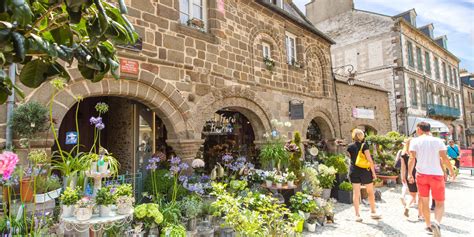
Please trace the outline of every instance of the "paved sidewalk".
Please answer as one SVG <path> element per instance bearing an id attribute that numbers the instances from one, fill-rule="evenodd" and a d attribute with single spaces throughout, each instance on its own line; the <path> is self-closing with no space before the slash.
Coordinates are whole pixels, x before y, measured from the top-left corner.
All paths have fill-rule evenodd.
<path id="1" fill-rule="evenodd" d="M 384 217 L 378 221 L 370 219 L 370 210 L 368 206 L 361 205 L 361 215 L 364 220 L 361 224 L 353 221 L 354 212 L 351 205 L 343 204 L 337 204 L 335 212 L 336 223 L 318 228 L 316 233 L 305 233 L 304 236 L 405 236 L 429 236 L 424 231 L 425 223 L 414 221 L 417 214 L 417 210 L 413 208 L 410 211 L 410 218 L 403 217 L 403 208 L 399 199 L 401 186 L 396 188 L 382 188 L 382 202 L 377 203 L 378 212 Z M 445 216 L 441 225 L 442 237 L 454 236 L 474 236 L 474 177 L 467 174 L 461 174 L 455 182 L 447 184 L 445 211 Z"/>

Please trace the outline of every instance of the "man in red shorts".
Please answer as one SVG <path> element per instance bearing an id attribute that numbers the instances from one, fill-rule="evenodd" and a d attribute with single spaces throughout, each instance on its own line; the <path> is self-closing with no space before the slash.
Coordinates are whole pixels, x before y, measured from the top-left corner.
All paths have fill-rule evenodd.
<path id="1" fill-rule="evenodd" d="M 430 129 L 430 124 L 425 122 L 419 122 L 416 130 L 418 137 L 411 140 L 409 151 L 410 151 L 408 178 L 409 183 L 415 183 L 414 177 L 412 175 L 416 163 L 416 170 L 417 174 L 416 181 L 420 197 L 422 211 L 426 226 L 426 231 L 433 234 L 436 237 L 441 236 L 440 231 L 440 223 L 444 214 L 445 187 L 444 172 L 441 163 L 448 167 L 453 180 L 455 179 L 455 173 L 447 155 L 447 147 L 441 139 L 431 136 Z M 433 198 L 436 202 L 435 213 L 435 222 L 431 223 L 431 219 L 429 205 L 430 190 Z"/>

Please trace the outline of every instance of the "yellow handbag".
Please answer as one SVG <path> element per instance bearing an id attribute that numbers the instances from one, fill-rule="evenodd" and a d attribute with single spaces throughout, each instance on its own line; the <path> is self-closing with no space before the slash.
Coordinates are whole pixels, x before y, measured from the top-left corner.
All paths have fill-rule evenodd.
<path id="1" fill-rule="evenodd" d="M 366 169 L 370 168 L 370 163 L 367 159 L 365 155 L 362 150 L 365 144 L 366 143 L 362 143 L 361 148 L 358 153 L 355 164 L 358 167 Z"/>

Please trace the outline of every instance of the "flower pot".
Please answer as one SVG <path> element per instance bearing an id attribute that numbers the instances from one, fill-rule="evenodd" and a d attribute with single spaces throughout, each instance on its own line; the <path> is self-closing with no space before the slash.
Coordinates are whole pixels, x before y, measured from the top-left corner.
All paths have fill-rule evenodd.
<path id="1" fill-rule="evenodd" d="M 319 225 L 324 226 L 326 218 L 326 216 L 318 216 L 317 219 L 317 223 L 318 221 Z"/>
<path id="2" fill-rule="evenodd" d="M 338 201 L 342 203 L 351 204 L 353 203 L 352 192 L 353 191 L 345 191 L 339 190 L 338 193 Z"/>
<path id="3" fill-rule="evenodd" d="M 117 205 L 117 214 L 122 215 L 130 214 L 132 212 L 133 208 L 133 204 L 131 203 L 127 203 L 123 204 Z"/>
<path id="4" fill-rule="evenodd" d="M 196 233 L 195 237 L 214 237 L 214 227 L 213 229 L 210 225 L 209 227 L 209 223 L 205 223 L 203 224 L 199 224 L 197 228 L 197 235 Z"/>
<path id="5" fill-rule="evenodd" d="M 326 199 L 324 200 L 328 200 L 330 198 L 331 194 L 331 189 L 323 189 L 321 198 Z"/>
<path id="6" fill-rule="evenodd" d="M 294 181 L 287 181 L 288 188 L 289 187 L 293 187 L 294 185 Z"/>
<path id="7" fill-rule="evenodd" d="M 235 231 L 231 228 L 221 228 L 219 237 L 235 237 L 236 235 Z"/>
<path id="8" fill-rule="evenodd" d="M 84 221 L 89 220 L 92 216 L 93 211 L 92 208 L 75 208 L 74 212 L 75 214 L 76 219 L 80 221 Z"/>
<path id="9" fill-rule="evenodd" d="M 74 215 L 74 205 L 62 205 L 62 217 L 70 217 Z"/>
<path id="10" fill-rule="evenodd" d="M 398 177 L 399 176 L 394 175 L 396 176 L 386 175 L 378 175 L 376 176 L 382 180 L 384 184 L 386 184 L 390 181 L 388 180 L 393 180 L 391 181 L 396 183 L 396 181 Z"/>
<path id="11" fill-rule="evenodd" d="M 316 223 L 307 223 L 307 228 L 309 232 L 316 232 Z"/>
<path id="12" fill-rule="evenodd" d="M 158 237 L 160 236 L 160 232 L 158 228 L 156 227 L 151 227 L 149 231 L 147 237 Z"/>
<path id="13" fill-rule="evenodd" d="M 90 173 L 96 173 L 97 171 L 97 162 L 91 162 L 90 167 Z"/>
<path id="14" fill-rule="evenodd" d="M 273 182 L 270 180 L 266 180 L 266 186 L 268 187 L 272 187 Z"/>
<path id="15" fill-rule="evenodd" d="M 197 219 L 195 218 L 191 218 L 187 220 L 187 230 L 190 231 L 194 232 L 196 230 L 197 226 Z"/>
<path id="16" fill-rule="evenodd" d="M 204 218 L 204 222 L 205 221 L 212 224 L 214 219 L 214 216 L 212 215 L 208 215 L 204 216 L 203 220 Z"/>
<path id="17" fill-rule="evenodd" d="M 279 189 L 283 188 L 282 187 L 282 183 L 276 183 L 276 187 Z"/>
<path id="18" fill-rule="evenodd" d="M 34 196 L 34 190 L 33 179 L 29 178 L 25 178 L 27 179 L 22 179 L 20 183 L 21 197 L 21 201 L 24 202 L 33 202 Z"/>
<path id="19" fill-rule="evenodd" d="M 109 217 L 111 214 L 112 205 L 100 205 L 99 208 L 99 216 L 102 217 Z"/>
<path id="20" fill-rule="evenodd" d="M 381 182 L 374 182 L 374 186 L 378 188 L 379 187 L 383 187 L 383 181 L 379 181 Z"/>
<path id="21" fill-rule="evenodd" d="M 311 214 L 312 213 L 306 212 L 305 211 L 304 216 L 305 220 L 309 219 L 309 218 Z"/>
<path id="22" fill-rule="evenodd" d="M 326 215 L 326 223 L 334 223 L 334 214 L 328 214 L 330 215 Z"/>
<path id="23" fill-rule="evenodd" d="M 134 237 L 144 237 L 145 231 L 143 231 L 139 233 L 132 233 L 131 236 Z"/>
<path id="24" fill-rule="evenodd" d="M 36 194 L 35 197 L 35 203 L 44 203 L 48 201 L 53 200 L 59 197 L 60 193 L 61 193 L 61 189 L 57 189 L 43 194 Z"/>
<path id="25" fill-rule="evenodd" d="M 104 163 L 101 167 L 99 164 L 98 168 L 98 172 L 101 173 L 107 173 L 108 168 L 109 166 L 109 162 L 104 162 Z"/>
<path id="26" fill-rule="evenodd" d="M 300 233 L 302 233 L 304 228 L 304 222 L 303 220 L 301 221 L 296 222 L 295 227 L 295 232 Z"/>

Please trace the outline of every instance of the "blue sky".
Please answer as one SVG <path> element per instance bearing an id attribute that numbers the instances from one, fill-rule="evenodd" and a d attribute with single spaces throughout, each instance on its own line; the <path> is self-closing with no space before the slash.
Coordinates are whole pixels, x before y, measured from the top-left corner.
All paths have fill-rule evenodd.
<path id="1" fill-rule="evenodd" d="M 389 15 L 394 15 L 415 8 L 417 15 L 417 25 L 422 26 L 430 23 L 434 23 L 434 33 L 435 37 L 446 34 L 448 38 L 448 49 L 461 60 L 460 68 L 465 68 L 474 73 L 474 0 L 354 0 L 356 9 L 366 10 Z M 292 0 L 305 13 L 304 5 L 310 0 Z"/>

